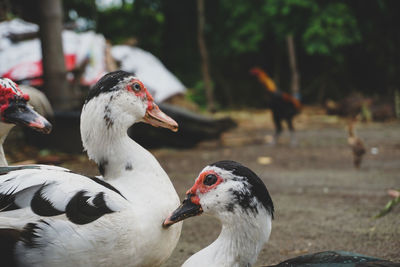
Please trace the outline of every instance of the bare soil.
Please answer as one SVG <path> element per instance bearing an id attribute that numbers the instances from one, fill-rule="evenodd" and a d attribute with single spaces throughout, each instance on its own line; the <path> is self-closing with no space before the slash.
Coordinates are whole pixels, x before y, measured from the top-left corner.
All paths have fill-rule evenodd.
<path id="1" fill-rule="evenodd" d="M 224 159 L 235 160 L 249 167 L 260 176 L 267 186 L 275 205 L 276 212 L 270 239 L 260 254 L 256 266 L 275 264 L 286 259 L 303 254 L 327 250 L 347 250 L 400 262 L 400 205 L 396 207 L 387 215 L 378 219 L 373 218 L 386 204 L 391 198 L 387 194 L 387 188 L 400 189 L 400 122 L 394 122 L 357 124 L 357 132 L 368 148 L 360 170 L 353 168 L 351 151 L 348 146 L 344 120 L 331 116 L 325 116 L 321 110 L 314 108 L 307 108 L 296 120 L 298 145 L 292 148 L 289 143 L 289 136 L 286 132 L 277 146 L 269 146 L 273 129 L 269 111 L 246 111 L 229 113 L 239 124 L 238 128 L 224 134 L 220 140 L 205 142 L 192 149 L 181 150 L 171 149 L 157 149 L 152 151 L 169 175 L 179 195 L 183 200 L 185 191 L 191 187 L 199 171 L 207 164 Z M 191 255 L 212 242 L 219 235 L 220 223 L 213 218 L 205 215 L 185 220 L 179 243 L 171 257 L 162 267 L 179 266 Z M 55 161 L 59 160 L 64 166 L 86 174 L 98 174 L 96 166 L 87 160 L 85 155 L 48 154 L 42 151 L 41 155 Z M 5 150 L 11 163 L 33 158 L 34 153 L 25 148 L 20 154 L 9 148 Z M 372 155 L 371 149 L 379 152 Z"/>

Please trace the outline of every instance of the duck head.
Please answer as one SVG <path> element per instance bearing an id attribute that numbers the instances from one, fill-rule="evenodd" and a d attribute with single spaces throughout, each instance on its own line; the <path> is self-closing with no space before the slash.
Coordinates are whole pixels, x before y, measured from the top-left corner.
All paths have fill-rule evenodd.
<path id="1" fill-rule="evenodd" d="M 23 93 L 18 86 L 18 85 L 9 79 L 5 78 L 0 78 L 0 110 L 1 116 L 0 120 L 5 123 L 12 124 L 17 124 L 29 127 L 37 131 L 48 134 L 52 130 L 52 125 L 43 117 L 34 111 L 32 107 L 28 105 L 29 95 Z"/>
<path id="2" fill-rule="evenodd" d="M 83 110 L 81 119 L 81 127 L 84 127 L 82 121 L 88 123 L 91 117 L 98 117 L 103 120 L 103 124 L 109 129 L 116 127 L 123 127 L 127 129 L 133 124 L 137 122 L 142 121 L 156 127 L 163 127 L 174 131 L 178 131 L 178 124 L 171 118 L 161 111 L 154 101 L 152 96 L 142 82 L 132 74 L 124 71 L 117 71 L 106 74 L 98 81 L 89 92 Z"/>
<path id="3" fill-rule="evenodd" d="M 163 222 L 163 226 L 167 227 L 184 219 L 204 213 L 217 217 L 223 223 L 232 223 L 239 217 L 256 216 L 261 212 L 265 212 L 273 218 L 274 208 L 273 203 L 267 189 L 264 184 L 258 176 L 248 168 L 234 161 L 220 161 L 209 165 L 204 168 L 196 179 L 194 184 L 186 193 L 186 197 L 181 206 L 179 207 Z"/>

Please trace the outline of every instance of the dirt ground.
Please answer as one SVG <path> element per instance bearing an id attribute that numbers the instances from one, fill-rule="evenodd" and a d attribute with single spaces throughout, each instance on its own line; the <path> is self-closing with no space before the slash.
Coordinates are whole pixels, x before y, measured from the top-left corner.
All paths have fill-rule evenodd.
<path id="1" fill-rule="evenodd" d="M 239 123 L 239 127 L 223 135 L 221 139 L 202 143 L 192 149 L 179 150 L 173 149 L 156 149 L 152 151 L 169 175 L 179 195 L 183 199 L 185 191 L 191 186 L 199 171 L 207 164 L 224 159 L 235 160 L 249 167 L 263 179 L 273 199 L 276 211 L 270 239 L 263 249 L 255 266 L 270 265 L 301 254 L 327 250 L 347 250 L 400 262 L 400 205 L 396 207 L 387 215 L 378 219 L 372 219 L 385 205 L 390 199 L 386 191 L 391 188 L 400 189 L 400 122 L 357 124 L 357 133 L 364 140 L 368 151 L 359 170 L 354 169 L 352 162 L 352 155 L 347 143 L 344 121 L 336 117 L 324 115 L 319 109 L 307 108 L 296 120 L 298 146 L 293 147 L 289 145 L 289 137 L 286 131 L 277 147 L 268 145 L 273 129 L 269 112 L 259 111 L 233 112 L 229 114 Z M 199 216 L 185 221 L 179 243 L 171 257 L 162 267 L 180 266 L 188 257 L 213 241 L 219 233 L 220 225 L 215 219 L 207 216 Z M 85 155 L 73 156 L 60 155 L 62 165 L 73 170 L 89 174 L 98 174 L 97 169 L 93 164 L 88 162 Z M 7 153 L 10 163 L 25 160 L 29 157 L 29 153 L 20 154 L 14 153 L 8 149 Z M 378 153 L 372 155 L 371 149 Z"/>

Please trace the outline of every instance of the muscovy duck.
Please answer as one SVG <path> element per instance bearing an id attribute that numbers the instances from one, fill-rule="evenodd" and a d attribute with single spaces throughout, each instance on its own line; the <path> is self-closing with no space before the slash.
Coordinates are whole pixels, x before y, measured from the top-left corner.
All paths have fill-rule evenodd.
<path id="1" fill-rule="evenodd" d="M 201 171 L 194 184 L 187 192 L 186 198 L 180 206 L 163 222 L 163 226 L 167 228 L 175 223 L 190 217 L 204 213 L 218 218 L 222 224 L 221 233 L 213 243 L 191 256 L 182 266 L 187 267 L 198 267 L 203 266 L 214 267 L 251 267 L 256 261 L 259 253 L 269 238 L 271 230 L 271 221 L 274 216 L 274 206 L 266 186 L 258 176 L 248 168 L 234 161 L 220 161 L 207 166 Z M 283 262 L 275 266 L 345 266 L 349 267 L 371 262 L 382 264 L 373 266 L 394 266 L 392 262 L 349 252 L 337 251 L 326 251 L 294 258 Z"/>
<path id="2" fill-rule="evenodd" d="M 1 245 L 6 248 L 0 251 L 2 259 L 6 259 L 12 264 L 29 266 L 159 266 L 169 257 L 177 243 L 180 235 L 181 225 L 170 229 L 161 228 L 162 221 L 179 203 L 179 198 L 168 176 L 151 153 L 140 146 L 127 136 L 127 130 L 132 124 L 142 120 L 153 125 L 177 130 L 178 124 L 159 109 L 143 84 L 134 76 L 126 72 L 118 71 L 106 75 L 90 90 L 81 115 L 81 126 L 82 140 L 90 158 L 97 162 L 103 178 L 82 176 L 60 167 L 37 165 L 0 168 L 0 239 Z"/>
<path id="3" fill-rule="evenodd" d="M 9 79 L 5 78 L 0 78 L 0 144 L 0 166 L 8 166 L 4 153 L 3 146 L 2 146 L 10 130 L 17 124 L 29 127 L 43 133 L 50 133 L 52 126 L 47 120 L 32 109 L 27 103 L 29 99 L 29 95 L 22 92 L 16 83 Z"/>

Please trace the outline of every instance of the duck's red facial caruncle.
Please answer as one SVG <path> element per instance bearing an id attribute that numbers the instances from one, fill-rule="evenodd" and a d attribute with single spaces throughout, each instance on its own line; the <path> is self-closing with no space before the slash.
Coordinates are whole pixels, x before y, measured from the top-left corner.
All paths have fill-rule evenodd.
<path id="1" fill-rule="evenodd" d="M 3 111 L 13 102 L 25 102 L 29 101 L 29 95 L 23 93 L 20 89 L 17 84 L 16 84 L 12 81 L 6 78 L 2 78 L 4 79 L 0 79 L 0 110 L 3 115 Z"/>
<path id="2" fill-rule="evenodd" d="M 199 200 L 198 194 L 204 194 L 208 192 L 218 186 L 223 180 L 217 173 L 212 170 L 208 170 L 203 172 L 202 172 L 196 180 L 194 185 L 186 192 L 187 195 L 190 194 L 192 195 L 191 199 L 193 203 L 200 205 L 199 204 L 200 198 Z"/>
<path id="3" fill-rule="evenodd" d="M 138 97 L 144 101 L 147 101 L 147 107 L 145 115 L 143 119 L 144 122 L 148 123 L 153 126 L 157 127 L 161 127 L 169 129 L 175 132 L 178 130 L 178 124 L 171 118 L 159 109 L 160 108 L 156 105 L 152 96 L 142 82 L 134 77 L 127 86 L 127 90 L 132 92 Z"/>

